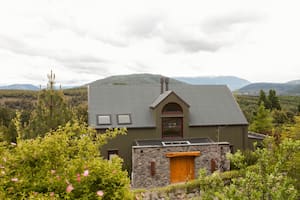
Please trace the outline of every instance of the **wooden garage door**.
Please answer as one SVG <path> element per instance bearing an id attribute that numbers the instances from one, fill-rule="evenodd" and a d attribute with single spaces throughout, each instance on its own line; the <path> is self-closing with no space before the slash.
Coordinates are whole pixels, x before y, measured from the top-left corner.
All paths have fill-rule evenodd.
<path id="1" fill-rule="evenodd" d="M 185 156 L 181 157 L 174 157 L 170 158 L 170 179 L 171 183 L 183 182 L 194 179 L 194 156 Z"/>

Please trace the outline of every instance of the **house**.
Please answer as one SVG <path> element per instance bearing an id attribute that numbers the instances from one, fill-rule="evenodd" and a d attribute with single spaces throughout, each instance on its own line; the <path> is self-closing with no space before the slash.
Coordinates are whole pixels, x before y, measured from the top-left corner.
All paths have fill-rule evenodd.
<path id="1" fill-rule="evenodd" d="M 161 77 L 157 84 L 104 84 L 100 81 L 96 81 L 88 85 L 88 115 L 89 125 L 103 133 L 107 128 L 118 127 L 127 127 L 128 135 L 119 136 L 102 147 L 102 155 L 108 159 L 117 154 L 124 159 L 124 165 L 132 175 L 132 186 L 138 188 L 146 188 L 167 185 L 171 183 L 186 181 L 194 178 L 200 168 L 205 168 L 211 172 L 215 170 L 229 170 L 229 162 L 225 156 L 227 152 L 248 148 L 248 123 L 230 91 L 226 86 L 214 85 L 193 85 L 173 83 L 170 79 Z"/>

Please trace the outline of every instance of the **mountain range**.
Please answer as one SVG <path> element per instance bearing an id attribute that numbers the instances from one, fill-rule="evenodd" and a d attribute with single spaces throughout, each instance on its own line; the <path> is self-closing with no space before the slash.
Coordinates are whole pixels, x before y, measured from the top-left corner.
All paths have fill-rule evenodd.
<path id="1" fill-rule="evenodd" d="M 295 95 L 300 96 L 300 80 L 296 80 L 290 81 L 286 83 L 252 83 L 249 81 L 238 77 L 232 76 L 215 76 L 211 77 L 205 76 L 198 77 L 170 77 L 170 84 L 184 84 L 207 85 L 227 85 L 231 90 L 236 92 L 240 94 L 251 95 L 258 95 L 260 90 L 267 91 L 271 89 L 275 89 L 278 95 Z M 124 75 L 112 76 L 96 81 L 101 81 L 101 84 L 126 85 L 147 84 L 160 84 L 161 75 L 151 74 L 132 74 L 130 75 Z M 29 84 L 14 84 L 12 85 L 4 86 L 0 86 L 0 89 L 13 90 L 39 90 L 40 88 L 36 86 Z"/>
<path id="2" fill-rule="evenodd" d="M 300 80 L 293 80 L 295 81 L 290 81 L 286 83 L 253 83 L 239 89 L 236 91 L 240 94 L 249 95 L 259 95 L 260 90 L 265 90 L 263 91 L 267 92 L 272 89 L 275 90 L 278 95 L 283 95 L 300 96 Z"/>
<path id="3" fill-rule="evenodd" d="M 0 89 L 3 90 L 39 90 L 40 88 L 34 85 L 30 84 L 11 84 L 13 85 L 0 86 Z"/>
<path id="4" fill-rule="evenodd" d="M 202 76 L 200 77 L 174 77 L 174 79 L 187 83 L 195 85 L 226 85 L 230 88 L 229 89 L 233 91 L 238 89 L 251 83 L 250 82 L 250 81 L 238 77 L 232 76 Z"/>

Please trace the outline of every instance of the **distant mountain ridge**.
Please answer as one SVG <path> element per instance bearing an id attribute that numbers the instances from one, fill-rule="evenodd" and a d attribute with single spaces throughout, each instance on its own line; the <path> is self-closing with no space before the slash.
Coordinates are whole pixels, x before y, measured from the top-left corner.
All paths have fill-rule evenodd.
<path id="1" fill-rule="evenodd" d="M 131 74 L 129 75 L 120 75 L 112 76 L 102 79 L 95 81 L 101 83 L 99 84 L 108 85 L 143 85 L 147 84 L 156 85 L 160 85 L 160 78 L 164 76 L 156 74 Z M 169 83 L 172 84 L 188 84 L 170 77 L 169 79 Z"/>
<path id="2" fill-rule="evenodd" d="M 235 91 L 241 94 L 250 95 L 258 95 L 260 90 L 263 90 L 267 92 L 271 89 L 276 90 L 277 94 L 282 95 L 289 95 L 300 96 L 300 80 L 295 80 L 284 83 L 252 83 L 252 85 L 249 81 L 233 76 L 219 76 L 213 77 L 201 76 L 199 77 L 169 77 L 170 84 L 185 84 L 208 85 L 226 85 L 233 91 Z M 95 80 L 101 82 L 101 84 L 108 85 L 131 85 L 150 84 L 159 85 L 162 75 L 156 74 L 130 74 L 128 75 L 119 75 L 107 77 L 103 79 Z M 13 85 L 0 86 L 0 90 L 39 90 L 40 87 L 30 84 L 11 84 Z M 63 89 L 72 88 L 76 88 L 76 85 L 71 87 L 63 87 Z"/>
<path id="3" fill-rule="evenodd" d="M 233 91 L 243 87 L 251 83 L 250 81 L 238 77 L 232 76 L 199 76 L 197 77 L 173 77 L 174 79 L 185 82 L 190 84 L 197 85 L 226 85 Z"/>
<path id="4" fill-rule="evenodd" d="M 288 81 L 287 84 L 300 84 L 300 80 L 294 80 L 292 81 Z"/>
<path id="5" fill-rule="evenodd" d="M 12 84 L 10 85 L 0 86 L 0 90 L 27 90 L 36 91 L 41 89 L 45 89 L 47 87 L 45 86 L 40 86 L 40 87 L 30 84 Z M 69 89 L 79 87 L 77 86 L 64 86 L 66 87 L 62 87 L 62 89 Z M 60 89 L 60 86 L 55 86 L 55 89 Z"/>
<path id="6" fill-rule="evenodd" d="M 0 86 L 1 91 L 2 90 L 39 90 L 40 88 L 34 85 L 30 84 L 10 84 L 12 85 Z"/>
<path id="7" fill-rule="evenodd" d="M 278 95 L 285 95 L 300 96 L 300 80 L 295 80 L 285 83 L 253 83 L 246 86 L 236 91 L 241 94 L 252 95 L 259 95 L 260 90 L 265 90 L 263 91 L 267 92 L 271 89 L 275 90 Z"/>

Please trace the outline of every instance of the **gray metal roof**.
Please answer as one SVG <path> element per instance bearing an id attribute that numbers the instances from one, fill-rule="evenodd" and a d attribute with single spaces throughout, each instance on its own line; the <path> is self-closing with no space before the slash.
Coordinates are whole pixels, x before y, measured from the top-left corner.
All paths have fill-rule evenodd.
<path id="1" fill-rule="evenodd" d="M 96 128 L 121 127 L 125 125 L 118 125 L 116 117 L 117 114 L 130 114 L 132 122 L 131 124 L 126 125 L 126 127 L 155 127 L 155 123 L 152 114 L 153 110 L 149 108 L 156 102 L 159 102 L 161 98 L 165 98 L 165 95 L 169 95 L 169 92 L 165 92 L 160 98 L 160 85 L 103 85 L 96 81 L 89 85 L 88 103 L 89 123 L 92 126 Z M 189 105 L 190 119 L 190 126 L 230 125 L 244 125 L 248 124 L 246 119 L 235 100 L 230 90 L 226 86 L 210 85 L 174 85 L 170 84 L 168 88 L 185 101 Z M 100 114 L 101 115 L 106 114 L 111 116 L 112 122 L 110 125 L 97 125 L 96 116 Z"/>

